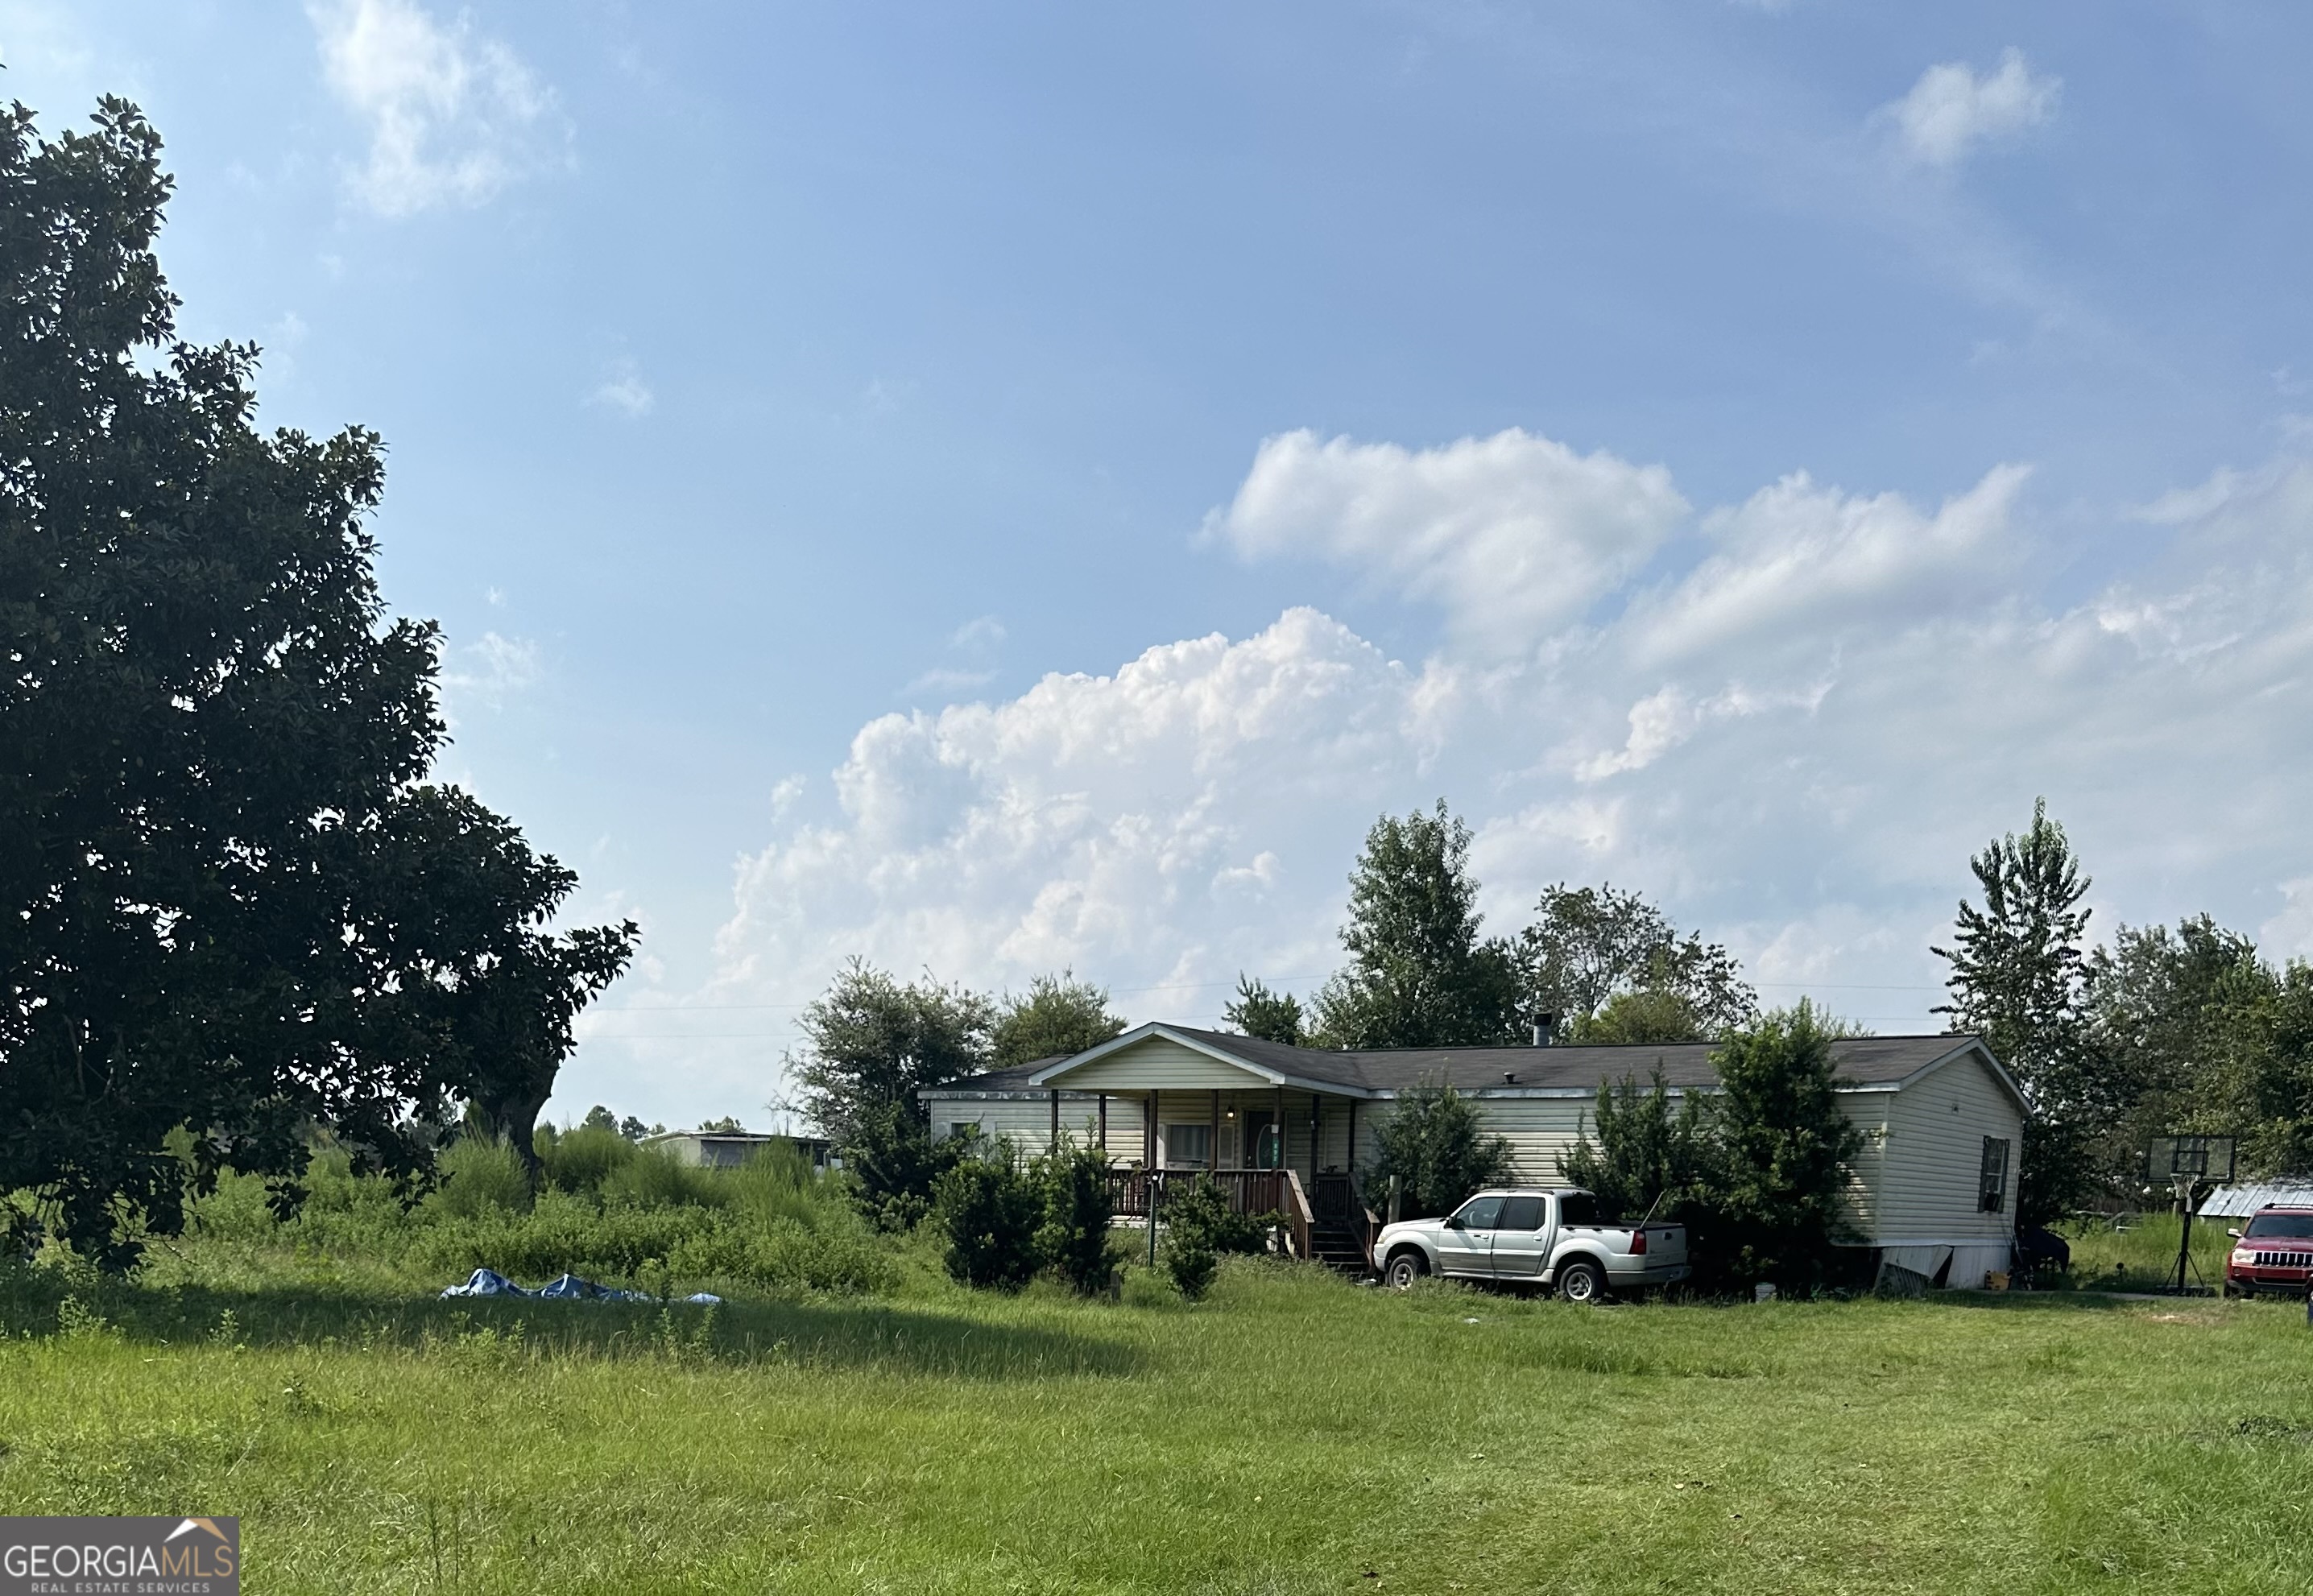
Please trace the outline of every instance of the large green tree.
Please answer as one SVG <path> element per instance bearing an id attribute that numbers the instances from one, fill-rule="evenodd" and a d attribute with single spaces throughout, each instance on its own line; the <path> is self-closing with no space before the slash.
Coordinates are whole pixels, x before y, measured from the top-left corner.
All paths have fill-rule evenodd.
<path id="1" fill-rule="evenodd" d="M 58 1232 L 113 1262 L 130 1257 L 138 1227 L 168 1232 L 180 1222 L 185 1171 L 167 1138 L 189 1129 L 196 1186 L 225 1165 L 292 1178 L 313 1128 L 328 1128 L 362 1166 L 417 1172 L 453 1097 L 469 1096 L 526 1144 L 520 1111 L 567 1049 L 570 1014 L 625 961 L 631 925 L 554 937 L 544 929 L 570 878 L 464 794 L 421 785 L 444 737 L 434 695 L 438 636 L 431 624 L 388 616 L 376 587 L 367 517 L 383 487 L 380 441 L 359 427 L 324 439 L 255 426 L 254 346 L 181 342 L 154 245 L 170 189 L 158 136 L 133 106 L 106 99 L 90 131 L 43 140 L 21 104 L 0 115 L 0 619 L 8 656 L 0 697 L 0 1188 L 31 1188 Z"/>
<path id="2" fill-rule="evenodd" d="M 1224 1009 L 1224 1024 L 1242 1035 L 1290 1046 L 1302 1046 L 1308 1039 L 1303 1007 L 1294 994 L 1270 989 L 1262 981 L 1241 973 L 1236 995 Z"/>
<path id="3" fill-rule="evenodd" d="M 1009 1067 L 1084 1051 L 1118 1035 L 1126 1028 L 1123 1018 L 1109 1011 L 1107 991 L 1063 970 L 1060 975 L 1034 977 L 1026 994 L 1007 996 L 998 1006 L 990 1034 L 990 1058 L 996 1067 Z"/>
<path id="4" fill-rule="evenodd" d="M 1938 1007 L 1960 1028 L 1981 1035 L 2016 1080 L 2028 1106 L 2018 1171 L 2018 1219 L 2025 1224 L 2046 1223 L 2086 1202 L 2098 1183 L 2097 1130 L 2124 1114 L 2135 1097 L 2124 1072 L 2114 1070 L 2097 1047 L 2084 1012 L 2085 935 L 2091 912 L 2080 904 L 2089 888 L 2062 826 L 2049 817 L 2040 799 L 2026 832 L 1996 838 L 1969 862 L 1983 895 L 1982 906 L 1962 899 L 1951 947 L 1931 950 L 1948 961 L 1950 1003 Z"/>
<path id="5" fill-rule="evenodd" d="M 1484 1044 L 1513 1040 L 1517 985 L 1509 951 L 1498 940 L 1483 939 L 1475 902 L 1478 889 L 1466 866 L 1471 831 L 1440 800 L 1434 812 L 1381 817 L 1373 826 L 1351 877 L 1349 916 L 1339 934 L 1350 960 L 1324 984 L 1315 1003 L 1317 1035 L 1324 1045 L 1356 1048 L 1410 1048 Z"/>
<path id="6" fill-rule="evenodd" d="M 909 984 L 855 956 L 843 964 L 827 990 L 804 1011 L 799 1022 L 805 1048 L 786 1062 L 798 1107 L 825 1134 L 840 1144 L 875 1110 L 894 1107 L 920 1122 L 924 1113 L 917 1092 L 989 1068 L 995 1006 L 982 995 L 929 978 Z"/>
<path id="7" fill-rule="evenodd" d="M 2238 1135 L 2247 1171 L 2261 1176 L 2299 1174 L 2313 1168 L 2313 970 L 2300 960 L 2277 968 L 2262 958 L 2254 942 L 2201 914 L 2174 926 L 2124 926 L 2086 959 L 2083 1004 L 2094 1048 L 2111 1074 L 2106 1093 L 2118 1107 L 2097 1124 L 2093 1145 L 2099 1172 L 2115 1196 L 2133 1190 L 2142 1179 L 2140 1157 L 2148 1137 L 2178 1130 Z"/>
<path id="8" fill-rule="evenodd" d="M 1790 1010 L 1768 1013 L 1727 1036 L 1712 1057 L 1721 1089 L 1711 1109 L 1718 1144 L 1716 1188 L 1704 1200 L 1714 1262 L 1739 1278 L 1802 1287 L 1820 1283 L 1830 1268 L 1834 1244 L 1845 1233 L 1844 1200 L 1861 1136 L 1838 1102 L 1831 1045 L 1847 1028 L 1819 1014 L 1804 1000 Z"/>
<path id="9" fill-rule="evenodd" d="M 530 848 L 518 829 L 457 788 L 423 785 L 399 795 L 368 849 L 367 915 L 354 945 L 382 951 L 366 978 L 376 993 L 391 992 L 411 1032 L 408 1044 L 432 1060 L 431 1075 L 451 1096 L 469 1102 L 487 1132 L 510 1144 L 536 1177 L 533 1127 L 575 1043 L 575 1020 L 585 1006 L 622 972 L 631 957 L 638 929 L 631 922 L 555 933 L 550 924 L 578 881 L 574 872 Z"/>
<path id="10" fill-rule="evenodd" d="M 926 978 L 908 984 L 856 957 L 847 961 L 823 995 L 806 1008 L 800 1021 L 805 1047 L 785 1061 L 795 1106 L 839 1146 L 868 1215 L 887 1228 L 902 1229 L 922 1218 L 931 1203 L 935 1185 L 965 1150 L 947 1144 L 934 1144 L 918 1092 L 988 1068 L 995 1006 L 980 994 Z"/>
<path id="11" fill-rule="evenodd" d="M 1562 882 L 1543 890 L 1534 920 L 1513 943 L 1519 983 L 1519 1019 L 1526 1027 L 1552 1023 L 1577 1042 L 1658 1043 L 1706 1039 L 1748 1021 L 1758 1010 L 1755 991 L 1741 978 L 1738 963 L 1721 944 L 1705 943 L 1698 933 L 1681 934 L 1664 912 L 1637 893 L 1611 886 L 1570 888 Z"/>

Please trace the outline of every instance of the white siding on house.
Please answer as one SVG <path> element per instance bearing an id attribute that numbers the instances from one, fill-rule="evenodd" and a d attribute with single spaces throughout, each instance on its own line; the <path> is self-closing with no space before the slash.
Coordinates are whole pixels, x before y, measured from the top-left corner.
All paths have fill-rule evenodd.
<path id="1" fill-rule="evenodd" d="M 1595 1101 L 1589 1095 L 1557 1097 L 1497 1095 L 1480 1092 L 1467 1094 L 1488 1130 L 1511 1141 L 1515 1179 L 1522 1183 L 1550 1185 L 1561 1181 L 1556 1159 L 1588 1128 Z M 1376 1134 L 1394 1109 L 1394 1101 L 1359 1102 L 1357 1129 L 1356 1168 L 1368 1167 L 1377 1154 Z"/>
<path id="2" fill-rule="evenodd" d="M 1966 1053 L 1889 1097 L 1884 1153 L 1879 1164 L 1870 1240 L 1880 1245 L 2004 1241 L 2013 1233 L 2018 1154 L 2020 1151 L 2021 1112 L 1975 1054 Z M 2007 1186 L 1999 1212 L 1984 1212 L 1977 1201 L 1983 1148 L 1987 1136 L 2008 1142 Z"/>
<path id="3" fill-rule="evenodd" d="M 1517 1180 L 1545 1186 L 1562 1181 L 1558 1162 L 1592 1126 L 1596 1099 L 1592 1097 L 1505 1097 L 1479 1099 L 1489 1128 L 1510 1140 Z"/>
<path id="4" fill-rule="evenodd" d="M 1233 1091 L 1268 1084 L 1262 1076 L 1167 1039 L 1151 1036 L 1069 1072 L 1058 1083 L 1071 1091 L 1214 1090 Z"/>
<path id="5" fill-rule="evenodd" d="M 1847 1118 L 1863 1134 L 1864 1141 L 1853 1162 L 1847 1194 L 1847 1221 L 1858 1238 L 1869 1239 L 1878 1233 L 1878 1195 L 1884 1185 L 1888 1141 L 1887 1115 L 1896 1093 L 1849 1092 L 1840 1094 L 1840 1105 Z"/>
<path id="6" fill-rule="evenodd" d="M 1107 1106 L 1107 1138 L 1105 1149 L 1112 1164 L 1129 1165 L 1143 1162 L 1146 1156 L 1148 1112 L 1144 1099 L 1110 1097 Z"/>
<path id="7" fill-rule="evenodd" d="M 2014 1101 L 1974 1053 L 1956 1059 L 1901 1092 L 1849 1092 L 1840 1094 L 1842 1111 L 1865 1135 L 1850 1188 L 1850 1219 L 1865 1246 L 1918 1240 L 1949 1244 L 1978 1241 L 1988 1250 L 2006 1241 L 2013 1229 L 2015 1166 L 2020 1142 L 2020 1118 Z M 1510 1140 L 1517 1179 L 1542 1184 L 1560 1182 L 1559 1158 L 1592 1128 L 1596 1098 L 1530 1096 L 1482 1092 L 1469 1094 L 1488 1129 Z M 1981 1212 L 1977 1200 L 1983 1142 L 1987 1136 L 2010 1142 L 2008 1188 L 2001 1213 Z M 1394 1107 L 1387 1101 L 1359 1104 L 1356 1165 L 1366 1168 L 1376 1156 L 1375 1135 Z M 1972 1279 L 1981 1273 L 1977 1252 L 1962 1248 Z"/>
<path id="8" fill-rule="evenodd" d="M 937 1103 L 931 1126 L 935 1136 L 968 1125 L 976 1125 L 981 1136 L 1011 1140 L 1024 1151 L 1041 1151 L 1049 1138 L 1050 1100 L 1041 1097 L 1035 1099 L 1016 1098 L 988 1098 Z"/>
<path id="9" fill-rule="evenodd" d="M 1009 1139 L 1024 1155 L 1033 1156 L 1048 1152 L 1051 1144 L 1051 1106 L 1048 1092 L 932 1100 L 927 1104 L 933 1136 L 945 1136 L 962 1126 L 976 1124 L 982 1136 Z M 1063 1093 L 1060 1107 L 1060 1129 L 1081 1145 L 1097 1141 L 1099 1104 L 1095 1097 Z M 1111 1144 L 1130 1139 L 1137 1158 L 1140 1122 L 1138 1103 L 1121 1104 L 1113 1099 L 1109 1104 Z M 1120 1118 L 1130 1122 L 1120 1129 Z"/>

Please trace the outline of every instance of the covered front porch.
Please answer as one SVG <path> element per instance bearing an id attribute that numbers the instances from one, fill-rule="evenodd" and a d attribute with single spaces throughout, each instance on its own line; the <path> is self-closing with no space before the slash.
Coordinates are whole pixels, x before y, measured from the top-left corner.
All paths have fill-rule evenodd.
<path id="1" fill-rule="evenodd" d="M 1200 1179 L 1210 1179 L 1240 1214 L 1282 1214 L 1297 1256 L 1366 1254 L 1373 1226 L 1353 1174 L 1370 1152 L 1374 1107 L 1361 1092 L 1296 1080 L 1174 1034 L 1132 1035 L 1037 1073 L 1032 1083 L 1048 1093 L 1051 1139 L 1066 1135 L 1104 1148 L 1112 1164 L 1111 1197 L 1117 1215 L 1148 1221 L 1153 1207 L 1160 1222 L 1167 1197 Z"/>

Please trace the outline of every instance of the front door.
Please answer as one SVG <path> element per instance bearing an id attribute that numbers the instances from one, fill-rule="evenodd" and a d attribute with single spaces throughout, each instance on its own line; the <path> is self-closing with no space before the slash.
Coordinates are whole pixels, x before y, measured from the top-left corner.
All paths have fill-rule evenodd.
<path id="1" fill-rule="evenodd" d="M 1275 1169 L 1281 1166 L 1282 1161 L 1274 1115 L 1269 1110 L 1248 1111 L 1244 1118 L 1246 1154 L 1244 1167 L 1253 1169 Z"/>
<path id="2" fill-rule="evenodd" d="M 1453 1217 L 1456 1223 L 1440 1229 L 1438 1245 L 1441 1274 L 1468 1278 L 1491 1278 L 1492 1273 L 1491 1251 L 1504 1199 L 1498 1196 L 1479 1197 L 1464 1204 Z"/>
<path id="3" fill-rule="evenodd" d="M 1540 1196 L 1515 1196 L 1505 1198 L 1494 1236 L 1491 1258 L 1493 1277 L 1503 1280 L 1532 1280 L 1542 1273 L 1548 1240 L 1546 1199 Z"/>

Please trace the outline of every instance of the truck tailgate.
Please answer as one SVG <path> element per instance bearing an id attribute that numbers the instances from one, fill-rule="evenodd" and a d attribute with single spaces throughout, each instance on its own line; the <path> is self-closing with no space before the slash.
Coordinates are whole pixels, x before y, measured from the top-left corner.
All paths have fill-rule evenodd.
<path id="1" fill-rule="evenodd" d="M 1632 1267 L 1641 1267 L 1650 1272 L 1684 1265 L 1688 1260 L 1687 1233 L 1683 1224 L 1649 1223 L 1631 1232 L 1627 1248 Z"/>

